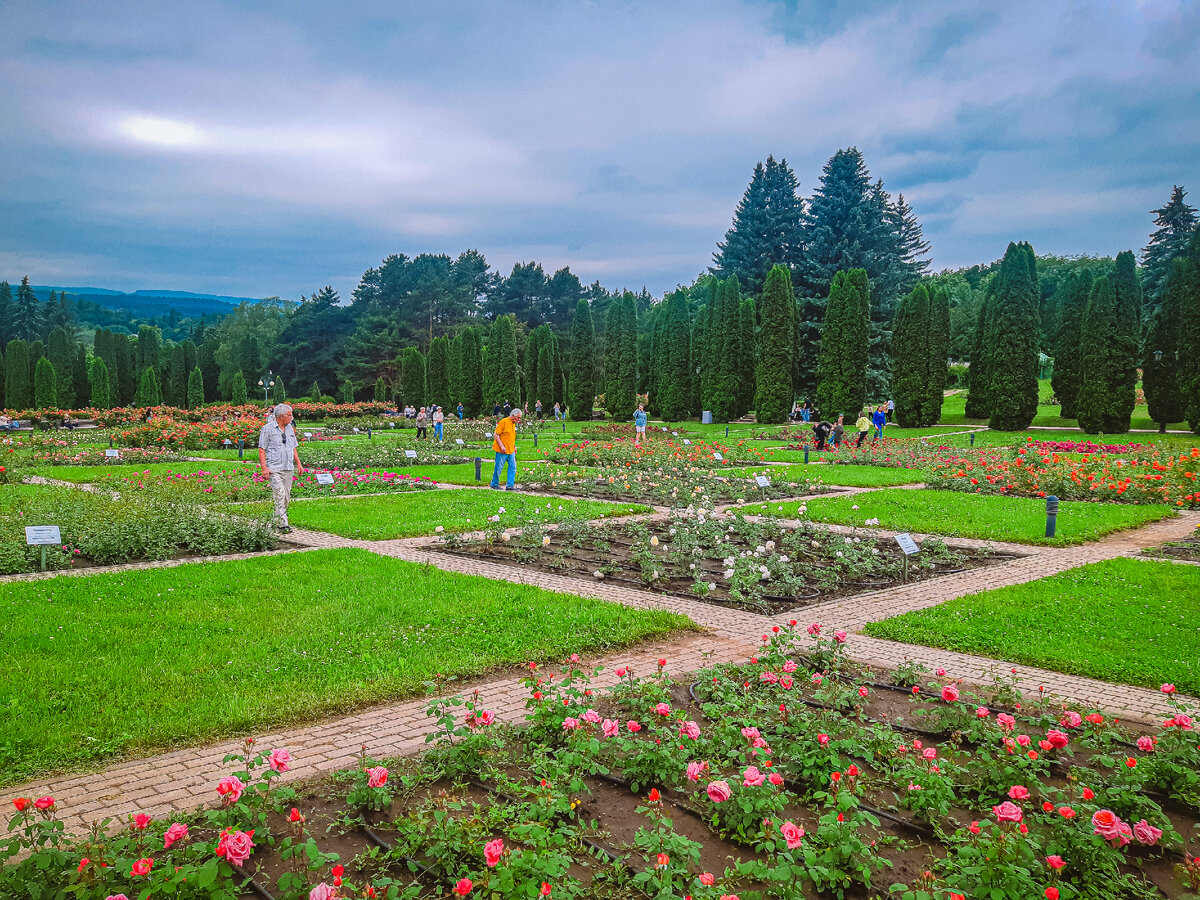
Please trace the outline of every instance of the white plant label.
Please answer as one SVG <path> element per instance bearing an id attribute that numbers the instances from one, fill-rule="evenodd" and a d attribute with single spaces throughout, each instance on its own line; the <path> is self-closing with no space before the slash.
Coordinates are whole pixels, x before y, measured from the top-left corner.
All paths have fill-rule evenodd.
<path id="1" fill-rule="evenodd" d="M 334 482 L 334 476 L 330 473 L 319 473 L 315 476 L 318 484 L 325 485 L 332 485 Z"/>
<path id="2" fill-rule="evenodd" d="M 105 454 L 106 458 L 119 458 L 119 449 L 106 449 Z"/>
<path id="3" fill-rule="evenodd" d="M 405 456 L 410 459 L 417 459 L 417 451 L 409 449 L 405 451 Z"/>
<path id="4" fill-rule="evenodd" d="M 455 440 L 455 443 L 460 446 L 465 446 L 465 443 L 463 439 L 460 438 Z"/>
<path id="5" fill-rule="evenodd" d="M 755 477 L 756 484 L 761 488 L 765 488 L 770 486 L 770 480 L 768 476 L 763 475 L 759 475 Z"/>
<path id="6" fill-rule="evenodd" d="M 902 551 L 906 556 L 913 555 L 919 552 L 919 548 L 910 535 L 905 533 L 895 535 L 894 539 Z"/>
<path id="7" fill-rule="evenodd" d="M 714 452 L 713 458 L 718 461 L 723 461 L 724 459 L 723 455 L 718 452 Z"/>
<path id="8" fill-rule="evenodd" d="M 25 531 L 27 545 L 50 545 L 61 544 L 60 526 L 26 526 Z"/>

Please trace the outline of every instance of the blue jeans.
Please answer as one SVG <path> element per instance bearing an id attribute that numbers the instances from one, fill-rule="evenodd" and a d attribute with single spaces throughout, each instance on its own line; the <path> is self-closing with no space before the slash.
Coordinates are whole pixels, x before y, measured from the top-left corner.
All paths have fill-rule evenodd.
<path id="1" fill-rule="evenodd" d="M 875 439 L 881 439 L 883 435 L 883 431 L 884 427 L 883 424 L 876 424 L 876 432 Z"/>
<path id="2" fill-rule="evenodd" d="M 443 440 L 443 423 L 434 423 L 434 431 L 436 439 L 440 442 Z"/>
<path id="3" fill-rule="evenodd" d="M 800 414 L 802 419 L 806 423 L 810 421 L 810 411 L 806 409 L 802 409 Z"/>
<path id="4" fill-rule="evenodd" d="M 496 452 L 495 457 L 495 464 L 490 486 L 494 489 L 499 489 L 499 479 L 502 465 L 507 467 L 507 488 L 514 488 L 516 472 L 516 466 L 515 453 L 508 454 Z"/>

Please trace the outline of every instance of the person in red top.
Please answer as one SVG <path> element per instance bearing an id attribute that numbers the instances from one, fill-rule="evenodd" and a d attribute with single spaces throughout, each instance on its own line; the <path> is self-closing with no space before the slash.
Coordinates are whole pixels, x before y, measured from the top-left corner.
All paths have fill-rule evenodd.
<path id="1" fill-rule="evenodd" d="M 499 481 L 502 465 L 507 467 L 507 483 L 506 490 L 514 490 L 516 473 L 515 446 L 515 425 L 520 421 L 522 413 L 520 406 L 512 409 L 508 415 L 500 419 L 494 431 L 493 449 L 495 453 L 495 465 L 490 485 L 491 489 L 499 489 Z"/>

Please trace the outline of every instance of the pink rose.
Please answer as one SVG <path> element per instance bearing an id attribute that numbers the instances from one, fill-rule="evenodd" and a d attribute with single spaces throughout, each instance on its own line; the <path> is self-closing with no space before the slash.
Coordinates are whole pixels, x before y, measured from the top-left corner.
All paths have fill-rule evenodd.
<path id="1" fill-rule="evenodd" d="M 700 775 L 708 769 L 707 762 L 694 761 L 687 764 L 687 778 L 694 782 L 698 782 Z"/>
<path id="2" fill-rule="evenodd" d="M 292 757 L 289 751 L 285 749 L 275 749 L 271 751 L 268 760 L 268 764 L 273 771 L 280 772 L 285 772 L 289 770 L 292 761 Z"/>
<path id="3" fill-rule="evenodd" d="M 774 786 L 781 786 L 784 782 L 784 778 L 777 772 L 772 772 L 768 777 L 768 781 Z"/>
<path id="4" fill-rule="evenodd" d="M 637 721 L 633 720 L 629 720 L 626 726 L 629 732 L 635 733 L 641 730 L 642 726 Z"/>
<path id="5" fill-rule="evenodd" d="M 923 758 L 930 760 L 935 759 L 937 753 L 936 748 L 933 747 L 923 748 L 922 752 Z"/>
<path id="6" fill-rule="evenodd" d="M 1000 713 L 997 717 L 997 721 L 1001 728 L 1006 731 L 1011 731 L 1015 725 L 1016 721 L 1012 715 L 1005 713 Z"/>
<path id="7" fill-rule="evenodd" d="M 1068 736 L 1063 732 L 1056 729 L 1050 729 L 1047 733 L 1047 740 L 1054 749 L 1061 749 L 1066 747 L 1069 742 Z"/>
<path id="8" fill-rule="evenodd" d="M 601 721 L 600 715 L 593 709 L 588 708 L 582 716 L 583 720 L 591 724 L 595 724 Z"/>
<path id="9" fill-rule="evenodd" d="M 1170 694 L 1175 692 L 1176 688 L 1174 684 L 1167 683 L 1162 685 L 1160 689 L 1163 693 Z"/>
<path id="10" fill-rule="evenodd" d="M 1005 801 L 1001 804 L 993 808 L 993 813 L 999 822 L 1012 822 L 1016 823 L 1021 822 L 1023 818 L 1023 814 L 1021 808 L 1009 801 Z"/>
<path id="11" fill-rule="evenodd" d="M 188 832 L 188 826 L 180 823 L 173 823 L 167 830 L 164 835 L 164 849 L 168 849 L 176 842 L 187 836 Z"/>
<path id="12" fill-rule="evenodd" d="M 1091 820 L 1094 828 L 1094 834 L 1098 834 L 1108 840 L 1119 840 L 1121 836 L 1121 827 L 1124 823 L 1111 811 L 1107 809 L 1100 809 L 1094 813 Z"/>
<path id="13" fill-rule="evenodd" d="M 661 716 L 669 716 L 671 712 L 671 707 L 666 702 L 660 702 L 655 707 L 655 712 Z"/>
<path id="14" fill-rule="evenodd" d="M 386 784 L 388 776 L 388 770 L 383 766 L 378 766 L 365 770 L 368 777 L 368 786 L 371 788 L 378 788 L 382 787 Z"/>
<path id="15" fill-rule="evenodd" d="M 619 732 L 619 723 L 611 719 L 605 719 L 602 723 L 602 732 L 605 738 L 610 738 L 616 736 Z"/>
<path id="16" fill-rule="evenodd" d="M 813 623 L 808 626 L 807 631 L 809 635 L 814 636 L 819 636 L 821 627 L 818 623 Z"/>
<path id="17" fill-rule="evenodd" d="M 1031 740 L 1029 736 L 1023 734 L 1018 736 L 1016 740 L 1019 745 L 1023 747 L 1027 747 L 1031 744 Z"/>
<path id="18" fill-rule="evenodd" d="M 336 900 L 338 892 L 336 888 L 322 882 L 311 889 L 309 895 L 309 900 Z"/>
<path id="19" fill-rule="evenodd" d="M 476 722 L 481 726 L 489 726 L 495 722 L 495 715 L 493 711 L 487 710 L 483 710 L 476 714 Z"/>
<path id="20" fill-rule="evenodd" d="M 948 703 L 957 701 L 959 698 L 959 690 L 954 684 L 943 686 L 941 693 L 942 700 Z"/>
<path id="21" fill-rule="evenodd" d="M 498 838 L 486 843 L 484 849 L 486 865 L 490 868 L 496 867 L 504 852 L 504 844 L 502 839 Z"/>
<path id="22" fill-rule="evenodd" d="M 847 639 L 847 632 L 840 630 L 835 632 L 834 639 L 836 643 L 840 644 L 844 644 Z"/>
<path id="23" fill-rule="evenodd" d="M 566 717 L 562 724 L 562 730 L 567 731 L 578 729 L 580 725 L 579 720 L 573 717 Z"/>
<path id="24" fill-rule="evenodd" d="M 1062 869 L 1065 865 L 1065 863 L 1061 856 L 1055 855 L 1051 855 L 1046 858 L 1047 865 L 1052 869 L 1056 871 Z"/>
<path id="25" fill-rule="evenodd" d="M 977 718 L 983 719 L 988 717 L 990 713 L 988 709 L 983 706 L 981 706 L 976 709 L 976 714 Z"/>
<path id="26" fill-rule="evenodd" d="M 1153 752 L 1154 748 L 1154 741 L 1152 737 L 1144 735 L 1138 738 L 1136 743 L 1139 750 L 1143 752 Z"/>
<path id="27" fill-rule="evenodd" d="M 707 787 L 707 794 L 712 801 L 717 803 L 729 800 L 732 795 L 730 787 L 726 781 L 720 780 L 711 782 Z"/>
<path id="28" fill-rule="evenodd" d="M 760 732 L 757 728 L 749 727 L 742 727 L 741 732 L 742 736 L 748 740 L 752 741 L 760 737 Z"/>
<path id="29" fill-rule="evenodd" d="M 129 900 L 126 894 L 122 893 L 113 895 L 109 895 L 105 900 Z"/>
<path id="30" fill-rule="evenodd" d="M 235 866 L 242 866 L 250 856 L 254 847 L 251 835 L 243 831 L 227 831 L 220 837 L 215 855 L 222 857 Z"/>
<path id="31" fill-rule="evenodd" d="M 237 803 L 245 789 L 246 785 L 241 780 L 235 776 L 229 776 L 220 780 L 216 789 L 218 794 L 224 799 L 224 803 L 228 806 Z"/>
<path id="32" fill-rule="evenodd" d="M 700 735 L 700 728 L 697 722 L 688 720 L 680 724 L 680 734 L 694 740 L 698 739 Z"/>
<path id="33" fill-rule="evenodd" d="M 142 858 L 133 863 L 131 869 L 131 876 L 143 877 L 149 875 L 154 862 L 152 858 Z"/>
<path id="34" fill-rule="evenodd" d="M 802 826 L 798 826 L 790 821 L 786 821 L 780 827 L 780 831 L 786 842 L 788 849 L 796 849 L 801 845 L 805 832 Z"/>
<path id="35" fill-rule="evenodd" d="M 829 742 L 830 738 L 828 734 L 822 733 L 817 736 L 819 745 L 826 746 Z"/>
<path id="36" fill-rule="evenodd" d="M 1082 718 L 1080 714 L 1074 711 L 1065 711 L 1060 720 L 1060 725 L 1070 728 L 1078 728 L 1082 723 Z"/>
<path id="37" fill-rule="evenodd" d="M 1149 846 L 1157 844 L 1163 833 L 1163 831 L 1152 826 L 1144 818 L 1137 823 L 1132 826 L 1132 833 L 1139 843 Z"/>
<path id="38" fill-rule="evenodd" d="M 1021 800 L 1028 799 L 1030 795 L 1028 790 L 1024 786 L 1014 785 L 1008 792 L 1009 797 L 1014 800 Z"/>
<path id="39" fill-rule="evenodd" d="M 789 659 L 783 664 L 782 669 L 785 673 L 791 674 L 795 672 L 798 668 L 796 663 Z"/>
<path id="40" fill-rule="evenodd" d="M 744 779 L 743 786 L 759 786 L 763 784 L 766 779 L 765 774 L 761 772 L 754 766 L 748 766 L 743 773 Z"/>
<path id="41" fill-rule="evenodd" d="M 1176 726 L 1184 730 L 1191 730 L 1193 726 L 1193 719 L 1188 715 L 1182 714 L 1178 714 L 1174 717 Z"/>

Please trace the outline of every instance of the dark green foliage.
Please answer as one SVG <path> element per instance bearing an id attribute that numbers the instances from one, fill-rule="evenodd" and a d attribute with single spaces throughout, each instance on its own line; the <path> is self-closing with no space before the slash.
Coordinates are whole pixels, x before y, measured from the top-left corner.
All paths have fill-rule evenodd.
<path id="1" fill-rule="evenodd" d="M 1040 332 L 1040 294 L 1033 248 L 1027 243 L 1009 245 L 999 273 L 991 325 L 989 329 L 990 428 L 1003 431 L 1017 431 L 1026 429 L 1036 416 L 1038 399 L 1038 351 Z"/>
<path id="2" fill-rule="evenodd" d="M 573 421 L 587 421 L 591 419 L 595 393 L 595 337 L 591 309 L 587 301 L 581 298 L 577 304 L 571 332 L 568 408 Z"/>
<path id="3" fill-rule="evenodd" d="M 538 399 L 542 400 L 544 415 L 551 415 L 554 402 L 561 400 L 554 386 L 555 365 L 554 361 L 556 340 L 551 336 L 549 341 L 542 343 L 538 356 L 537 376 L 538 380 L 535 393 L 535 403 Z"/>
<path id="4" fill-rule="evenodd" d="M 276 375 L 272 378 L 273 383 L 270 389 L 270 401 L 272 405 L 278 405 L 287 401 L 287 394 L 284 379 L 280 375 Z"/>
<path id="5" fill-rule="evenodd" d="M 450 401 L 449 376 L 450 348 L 450 339 L 445 337 L 434 338 L 431 343 L 427 358 L 427 388 L 430 401 L 439 405 L 446 406 Z"/>
<path id="6" fill-rule="evenodd" d="M 455 398 L 455 403 L 460 402 L 464 405 L 465 415 L 469 417 L 478 417 L 484 411 L 482 346 L 478 328 L 469 327 L 461 333 L 460 361 L 461 381 L 461 394 Z"/>
<path id="7" fill-rule="evenodd" d="M 753 409 L 756 392 L 757 324 L 757 304 L 753 298 L 746 298 L 740 303 L 738 332 L 740 339 L 738 370 L 743 374 L 739 381 L 738 403 L 736 411 L 740 415 L 744 415 Z"/>
<path id="8" fill-rule="evenodd" d="M 740 286 L 737 277 L 731 277 L 711 287 L 706 327 L 707 347 L 705 354 L 706 363 L 702 371 L 703 382 L 702 397 L 703 409 L 712 411 L 714 421 L 727 422 L 738 416 L 740 386 L 743 373 L 738 370 L 743 351 Z M 669 334 L 659 340 L 669 340 Z"/>
<path id="9" fill-rule="evenodd" d="M 928 364 L 929 369 L 927 402 L 924 407 L 922 426 L 936 425 L 940 420 L 945 391 L 948 385 L 950 345 L 950 300 L 948 290 L 944 287 L 933 288 L 930 298 L 931 307 Z"/>
<path id="10" fill-rule="evenodd" d="M 5 346 L 12 337 L 11 329 L 12 319 L 12 309 L 13 297 L 11 287 L 8 281 L 4 280 L 0 282 L 0 347 Z"/>
<path id="11" fill-rule="evenodd" d="M 194 367 L 188 377 L 187 394 L 186 400 L 188 409 L 196 410 L 203 406 L 205 399 L 202 373 L 198 367 Z"/>
<path id="12" fill-rule="evenodd" d="M 1142 384 L 1150 418 L 1160 424 L 1160 430 L 1173 423 L 1183 421 L 1186 413 L 1183 395 L 1180 388 L 1179 355 L 1179 342 L 1182 325 L 1181 312 L 1184 305 L 1184 290 L 1188 271 L 1186 258 L 1177 257 L 1172 263 L 1160 304 L 1150 315 L 1150 320 L 1142 351 L 1141 364 L 1143 372 Z"/>
<path id="13" fill-rule="evenodd" d="M 448 351 L 448 405 L 456 407 L 462 400 L 464 391 L 462 367 L 461 363 L 463 340 L 463 336 L 461 332 L 450 340 Z"/>
<path id="14" fill-rule="evenodd" d="M 1154 210 L 1156 230 L 1151 234 L 1148 245 L 1143 249 L 1144 287 L 1147 306 L 1153 308 L 1162 301 L 1168 275 L 1171 271 L 1173 260 L 1186 252 L 1191 236 L 1196 229 L 1197 211 L 1185 202 L 1186 190 L 1180 186 L 1174 186 L 1170 200 L 1163 208 Z"/>
<path id="15" fill-rule="evenodd" d="M 381 376 L 376 379 L 374 390 L 374 402 L 379 403 L 387 402 L 388 394 L 387 386 Z"/>
<path id="16" fill-rule="evenodd" d="M 322 394 L 318 382 L 314 381 L 311 387 L 308 395 L 308 399 L 313 402 L 320 402 Z"/>
<path id="17" fill-rule="evenodd" d="M 490 378 L 486 379 L 492 393 L 486 399 L 491 403 L 519 405 L 521 398 L 516 342 L 513 318 L 507 315 L 498 317 L 492 324 L 488 349 L 488 363 Z"/>
<path id="18" fill-rule="evenodd" d="M 1141 316 L 1143 305 L 1142 291 L 1134 255 L 1131 250 L 1117 254 L 1113 278 L 1113 286 L 1116 293 L 1115 330 L 1109 352 L 1113 363 L 1110 385 L 1115 421 L 1124 425 L 1117 433 L 1127 432 L 1135 406 L 1139 347 L 1142 330 Z"/>
<path id="19" fill-rule="evenodd" d="M 348 404 L 354 402 L 354 382 L 350 379 L 345 379 L 342 384 L 342 402 Z"/>
<path id="20" fill-rule="evenodd" d="M 1179 293 L 1179 318 L 1181 324 L 1179 334 L 1179 379 L 1189 427 L 1200 435 L 1200 229 L 1196 229 L 1193 234 L 1184 258 Z"/>
<path id="21" fill-rule="evenodd" d="M 627 291 L 611 302 L 608 310 L 605 334 L 605 407 L 612 418 L 618 420 L 630 420 L 636 407 L 637 369 L 637 315 L 634 295 Z"/>
<path id="22" fill-rule="evenodd" d="M 15 301 L 12 305 L 7 326 L 8 333 L 11 337 L 29 342 L 36 340 L 43 332 L 43 306 L 34 293 L 29 283 L 29 279 L 26 275 L 18 288 Z M 35 357 L 31 362 L 37 362 Z"/>
<path id="23" fill-rule="evenodd" d="M 798 181 L 785 160 L 776 161 L 769 155 L 767 161 L 756 165 L 751 181 L 735 211 L 733 224 L 713 256 L 713 272 L 725 278 L 736 277 L 752 295 L 761 292 L 767 274 L 774 265 L 783 265 L 793 271 L 801 264 L 804 238 L 802 225 L 803 204 L 797 193 Z"/>
<path id="24" fill-rule="evenodd" d="M 1053 351 L 1054 367 L 1051 380 L 1054 394 L 1061 407 L 1060 414 L 1063 418 L 1074 419 L 1078 414 L 1078 398 L 1080 382 L 1080 342 L 1084 312 L 1086 308 L 1092 280 L 1090 275 L 1083 273 L 1071 273 L 1061 281 L 1056 296 L 1056 302 L 1059 312 L 1059 322 Z"/>
<path id="25" fill-rule="evenodd" d="M 58 408 L 57 391 L 57 378 L 53 364 L 46 356 L 41 356 L 36 363 L 34 379 L 34 406 L 41 410 L 52 410 Z"/>
<path id="26" fill-rule="evenodd" d="M 34 399 L 32 383 L 30 377 L 30 363 L 28 353 L 28 345 L 24 339 L 15 339 L 8 342 L 5 352 L 5 401 L 8 408 L 15 410 L 23 410 L 31 408 Z"/>
<path id="27" fill-rule="evenodd" d="M 923 424 L 926 418 L 925 409 L 929 395 L 927 380 L 929 371 L 931 316 L 931 308 L 928 290 L 924 284 L 920 284 L 901 301 L 893 323 L 894 356 L 893 361 L 894 375 L 892 397 L 895 403 L 894 420 L 903 427 L 915 427 Z"/>
<path id="28" fill-rule="evenodd" d="M 109 366 L 110 378 L 110 392 L 119 397 L 120 405 L 125 406 L 131 403 L 138 388 L 139 378 L 134 366 L 134 348 L 127 334 L 112 334 L 112 341 L 114 352 L 115 367 L 111 362 Z M 112 385 L 112 376 L 115 371 L 117 386 L 115 393 Z"/>
<path id="29" fill-rule="evenodd" d="M 93 357 L 90 372 L 90 407 L 102 410 L 111 408 L 113 404 L 110 392 L 110 379 L 107 365 L 102 357 Z"/>
<path id="30" fill-rule="evenodd" d="M 538 394 L 540 380 L 539 367 L 541 359 L 541 351 L 550 338 L 552 333 L 548 325 L 540 325 L 530 332 L 525 344 L 524 350 L 522 371 L 525 389 L 525 396 L 533 407 L 539 399 L 546 401 Z"/>
<path id="31" fill-rule="evenodd" d="M 230 384 L 230 402 L 234 405 L 245 405 L 248 401 L 246 381 L 240 370 L 233 375 Z"/>
<path id="32" fill-rule="evenodd" d="M 1093 284 L 1082 320 L 1079 361 L 1080 371 L 1077 417 L 1080 428 L 1091 434 L 1120 434 L 1129 430 L 1135 399 L 1137 355 L 1142 299 L 1132 251 L 1118 254 L 1116 266 L 1111 276 L 1102 277 Z"/>
<path id="33" fill-rule="evenodd" d="M 143 372 L 137 391 L 133 400 L 134 406 L 139 407 L 156 407 L 162 405 L 161 389 L 155 369 L 151 366 L 147 366 Z"/>
<path id="34" fill-rule="evenodd" d="M 72 382 L 76 405 L 80 407 L 85 406 L 90 395 L 90 383 L 88 377 L 88 366 L 86 350 L 82 343 L 77 342 L 73 345 L 72 364 Z"/>
<path id="35" fill-rule="evenodd" d="M 790 272 L 783 265 L 776 265 L 769 271 L 760 299 L 761 329 L 758 343 L 755 408 L 758 423 L 777 424 L 786 421 L 793 399 L 792 382 L 794 321 L 796 308 Z M 863 363 L 865 368 L 865 351 Z"/>
<path id="36" fill-rule="evenodd" d="M 862 268 L 836 272 L 830 288 L 830 294 L 825 306 L 825 318 L 822 326 L 817 368 L 816 404 L 822 416 L 830 420 L 837 415 L 856 416 L 865 406 L 870 314 L 869 283 L 866 271 Z"/>
<path id="37" fill-rule="evenodd" d="M 163 343 L 161 329 L 153 326 L 141 325 L 138 331 L 136 365 L 138 371 L 143 371 L 147 368 L 154 368 L 157 378 L 163 370 Z M 257 364 L 253 370 L 245 372 L 248 378 L 257 379 L 260 373 Z M 257 339 L 253 339 L 255 348 L 257 348 Z"/>
<path id="38" fill-rule="evenodd" d="M 403 352 L 401 358 L 401 387 L 405 403 L 418 408 L 426 405 L 426 369 L 424 355 L 415 347 L 408 347 Z"/>
<path id="39" fill-rule="evenodd" d="M 216 338 L 207 338 L 198 344 L 196 365 L 201 371 L 204 383 L 204 394 L 207 399 L 214 400 L 219 396 L 219 367 L 216 361 L 216 354 L 220 344 Z"/>
<path id="40" fill-rule="evenodd" d="M 61 327 L 54 327 L 49 336 L 47 346 L 47 356 L 54 369 L 57 378 L 56 389 L 57 404 L 60 409 L 71 409 L 75 406 L 74 371 L 74 355 L 72 343 L 65 329 Z"/>
<path id="41" fill-rule="evenodd" d="M 659 359 L 658 410 L 664 421 L 672 422 L 685 420 L 690 413 L 689 402 L 692 392 L 691 353 L 690 340 L 691 326 L 688 300 L 685 291 L 678 291 L 664 298 L 665 310 L 662 315 L 662 327 L 658 351 Z"/>

